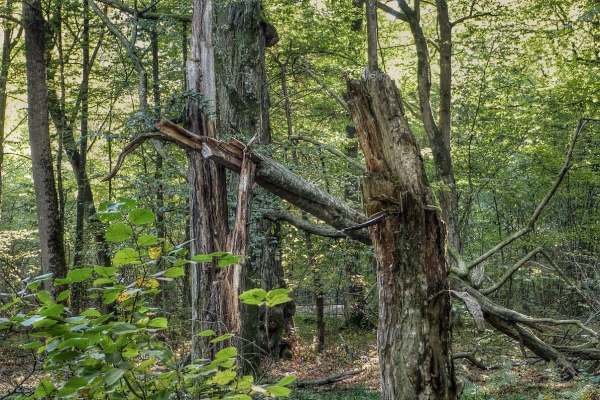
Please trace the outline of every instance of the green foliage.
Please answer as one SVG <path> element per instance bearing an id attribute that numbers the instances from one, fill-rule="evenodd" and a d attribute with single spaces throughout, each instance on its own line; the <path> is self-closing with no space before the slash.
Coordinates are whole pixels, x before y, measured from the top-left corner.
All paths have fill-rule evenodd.
<path id="1" fill-rule="evenodd" d="M 52 278 L 46 275 L 23 281 L 24 289 L 2 307 L 1 311 L 8 312 L 10 317 L 0 319 L 0 330 L 11 328 L 29 328 L 34 340 L 22 346 L 44 357 L 44 368 L 50 375 L 41 381 L 31 395 L 19 399 L 64 398 L 99 398 L 124 399 L 134 397 L 148 399 L 167 399 L 173 396 L 190 396 L 211 398 L 250 399 L 255 394 L 272 397 L 289 397 L 290 389 L 286 388 L 295 378 L 287 377 L 272 385 L 256 385 L 251 376 L 239 376 L 236 364 L 237 348 L 231 347 L 220 350 L 213 360 L 203 360 L 184 367 L 164 339 L 163 333 L 169 326 L 168 319 L 159 315 L 160 310 L 151 303 L 161 285 L 183 275 L 183 268 L 178 266 L 151 273 L 160 257 L 168 257 L 169 262 L 182 261 L 185 251 L 163 245 L 153 251 L 144 247 L 159 244 L 161 239 L 149 240 L 146 234 L 140 242 L 137 230 L 154 219 L 154 214 L 144 209 L 126 209 L 127 202 L 120 202 L 111 213 L 127 220 L 131 225 L 115 220 L 106 232 L 117 245 L 126 242 L 138 243 L 137 247 L 125 247 L 115 253 L 112 267 L 97 266 L 72 270 L 65 279 L 55 280 L 54 285 L 87 282 L 93 295 L 112 307 L 113 312 L 105 313 L 99 305 L 74 316 L 63 302 L 70 296 L 70 289 L 62 291 L 55 300 L 48 291 L 39 290 L 41 281 Z M 278 304 L 287 297 L 281 290 L 265 293 L 264 300 L 267 304 Z M 240 259 L 226 253 L 209 255 L 225 260 L 229 263 Z M 215 343 L 231 338 L 231 333 L 212 338 L 210 342 Z M 216 336 L 214 331 L 204 331 L 199 335 L 209 337 Z"/>

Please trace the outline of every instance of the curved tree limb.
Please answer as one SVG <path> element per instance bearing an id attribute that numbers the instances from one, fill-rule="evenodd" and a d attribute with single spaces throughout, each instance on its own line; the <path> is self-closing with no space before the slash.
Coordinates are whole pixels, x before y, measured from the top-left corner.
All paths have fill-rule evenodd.
<path id="1" fill-rule="evenodd" d="M 304 136 L 298 135 L 290 136 L 289 139 L 291 141 L 300 140 L 308 142 L 326 150 L 342 159 L 364 172 L 366 171 L 366 167 L 362 164 L 355 161 L 355 160 L 336 149 L 330 146 L 324 144 L 314 139 Z"/>
<path id="2" fill-rule="evenodd" d="M 502 241 L 491 249 L 468 264 L 465 269 L 461 271 L 457 271 L 460 277 L 466 277 L 469 271 L 478 264 L 484 261 L 514 241 L 527 234 L 532 231 L 540 215 L 551 199 L 561 183 L 571 166 L 571 160 L 576 142 L 584 127 L 588 121 L 599 121 L 591 118 L 582 117 L 579 121 L 571 140 L 563 166 L 553 185 L 539 204 L 528 221 L 527 225 L 507 238 Z"/>
<path id="3" fill-rule="evenodd" d="M 302 218 L 284 210 L 277 210 L 273 211 L 271 210 L 263 214 L 264 218 L 274 221 L 285 221 L 297 228 L 306 231 L 306 232 L 320 236 L 335 238 L 345 238 L 349 236 L 342 232 L 326 226 L 314 224 L 302 219 Z"/>
<path id="4" fill-rule="evenodd" d="M 365 371 L 364 369 L 359 369 L 361 370 L 356 370 L 346 371 L 340 374 L 328 377 L 320 380 L 312 381 L 298 381 L 294 386 L 298 388 L 302 388 L 314 386 L 319 386 L 326 385 L 342 381 L 351 377 L 359 374 Z"/>
<path id="5" fill-rule="evenodd" d="M 177 20 L 183 22 L 191 22 L 191 15 L 186 15 L 170 13 L 154 12 L 146 12 L 153 7 L 147 7 L 146 9 L 136 12 L 136 10 L 118 1 L 114 0 L 97 0 L 102 3 L 115 8 L 121 11 L 130 15 L 133 15 L 137 13 L 139 18 L 153 20 L 168 19 L 172 19 Z"/>
<path id="6" fill-rule="evenodd" d="M 508 279 L 523 265 L 537 254 L 543 251 L 542 247 L 538 247 L 533 250 L 506 271 L 504 275 L 492 286 L 488 288 L 480 290 L 483 295 L 487 295 L 492 293 L 501 288 Z"/>

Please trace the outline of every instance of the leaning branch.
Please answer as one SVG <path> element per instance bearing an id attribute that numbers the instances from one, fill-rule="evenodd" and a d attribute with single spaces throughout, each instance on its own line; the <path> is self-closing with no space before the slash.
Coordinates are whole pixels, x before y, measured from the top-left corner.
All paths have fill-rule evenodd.
<path id="1" fill-rule="evenodd" d="M 132 15 L 137 14 L 138 18 L 153 20 L 161 20 L 170 19 L 177 20 L 183 22 L 191 22 L 191 15 L 186 15 L 170 13 L 163 13 L 147 12 L 146 10 L 138 11 L 118 1 L 112 0 L 97 0 L 102 3 L 115 8 L 127 14 Z"/>
<path id="2" fill-rule="evenodd" d="M 543 250 L 542 247 L 538 247 L 529 253 L 515 264 L 499 279 L 497 283 L 490 287 L 479 291 L 484 295 L 487 295 L 501 288 L 508 279 L 521 267 L 528 261 Z"/>
<path id="3" fill-rule="evenodd" d="M 362 164 L 357 162 L 350 157 L 344 154 L 338 150 L 309 137 L 297 135 L 291 136 L 289 138 L 290 141 L 300 140 L 308 142 L 326 150 L 335 155 L 343 159 L 355 167 L 359 169 L 364 172 L 366 172 L 366 167 Z"/>
<path id="4" fill-rule="evenodd" d="M 579 121 L 571 140 L 564 164 L 554 184 L 543 199 L 536 208 L 526 226 L 519 230 L 473 261 L 463 270 L 458 272 L 459 276 L 466 277 L 469 271 L 478 264 L 484 261 L 511 243 L 532 231 L 540 215 L 551 199 L 561 183 L 571 166 L 571 162 L 572 156 L 576 142 L 585 125 L 589 121 L 598 121 L 594 119 L 582 117 Z"/>
<path id="5" fill-rule="evenodd" d="M 278 210 L 274 211 L 268 211 L 263 214 L 263 218 L 273 221 L 285 221 L 297 228 L 312 234 L 325 237 L 338 238 L 344 238 L 349 236 L 339 231 L 326 226 L 314 224 L 302 219 L 302 218 L 284 210 Z"/>
<path id="6" fill-rule="evenodd" d="M 325 378 L 320 380 L 312 381 L 298 381 L 295 386 L 295 387 L 299 388 L 303 388 L 317 386 L 321 386 L 331 384 L 342 381 L 351 377 L 359 374 L 365 371 L 363 369 L 357 370 L 347 371 L 340 374 Z"/>

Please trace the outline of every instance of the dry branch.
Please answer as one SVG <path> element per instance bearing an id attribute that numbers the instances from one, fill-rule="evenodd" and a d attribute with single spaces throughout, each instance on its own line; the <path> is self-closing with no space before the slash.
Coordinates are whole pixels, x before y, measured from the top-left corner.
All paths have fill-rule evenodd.
<path id="1" fill-rule="evenodd" d="M 321 386 L 331 384 L 342 381 L 351 377 L 359 374 L 365 371 L 362 369 L 356 370 L 346 371 L 340 374 L 328 377 L 320 380 L 312 381 L 298 381 L 294 386 L 298 388 L 303 388 L 317 386 Z"/>
<path id="2" fill-rule="evenodd" d="M 366 219 L 364 215 L 346 205 L 276 162 L 255 152 L 250 152 L 249 157 L 256 165 L 256 183 L 278 196 L 326 223 L 339 231 L 364 223 Z M 242 165 L 243 153 L 246 145 L 235 139 L 231 139 L 227 142 L 208 137 L 200 137 L 162 118 L 155 125 L 164 134 L 146 134 L 139 137 L 125 148 L 113 170 L 104 180 L 108 180 L 115 176 L 122 164 L 126 156 L 146 140 L 153 139 L 173 142 L 184 148 L 194 151 L 200 151 L 203 157 L 211 160 L 229 169 L 239 173 Z M 346 232 L 347 236 L 366 244 L 370 244 L 371 240 L 365 228 Z"/>

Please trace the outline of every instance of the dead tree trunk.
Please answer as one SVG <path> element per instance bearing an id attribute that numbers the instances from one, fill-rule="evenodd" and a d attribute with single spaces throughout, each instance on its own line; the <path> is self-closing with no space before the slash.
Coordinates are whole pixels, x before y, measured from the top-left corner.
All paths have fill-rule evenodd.
<path id="1" fill-rule="evenodd" d="M 449 268 L 446 258 L 446 231 L 432 191 L 428 184 L 420 152 L 405 116 L 399 90 L 387 75 L 376 72 L 366 74 L 365 80 L 352 80 L 348 82 L 347 100 L 367 165 L 368 173 L 362 180 L 362 188 L 367 214 L 372 223 L 369 229 L 378 262 L 379 316 L 378 343 L 383 399 L 457 399 L 457 387 L 454 376 L 451 346 L 451 333 L 449 283 Z"/>

